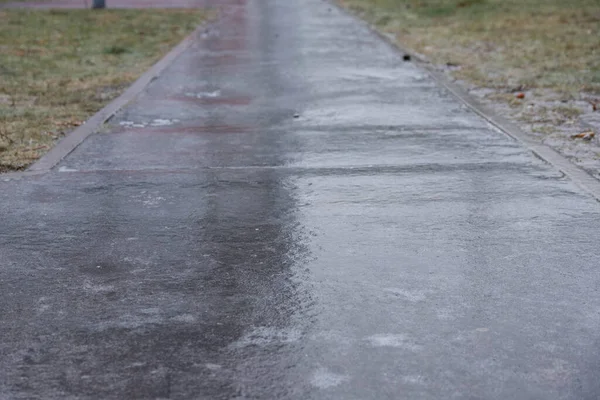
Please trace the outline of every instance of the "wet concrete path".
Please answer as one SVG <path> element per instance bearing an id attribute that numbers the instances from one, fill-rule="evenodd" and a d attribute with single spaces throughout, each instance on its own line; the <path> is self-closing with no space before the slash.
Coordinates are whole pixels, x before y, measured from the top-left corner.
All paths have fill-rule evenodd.
<path id="1" fill-rule="evenodd" d="M 495 130 L 356 22 L 324 1 L 241 0 L 231 3 L 226 14 L 135 101 L 48 174 L 0 182 L 0 398 L 345 399 L 596 399 L 600 394 L 600 270 L 600 204 L 512 140 Z"/>

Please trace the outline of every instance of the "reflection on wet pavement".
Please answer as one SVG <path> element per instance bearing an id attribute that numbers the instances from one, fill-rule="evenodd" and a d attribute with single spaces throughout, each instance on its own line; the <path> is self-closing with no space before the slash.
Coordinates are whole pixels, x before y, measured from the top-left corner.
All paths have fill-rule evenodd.
<path id="1" fill-rule="evenodd" d="M 0 182 L 0 313 L 0 398 L 108 398 L 471 399 L 594 399 L 598 394 L 599 260 L 596 238 L 600 222 L 599 205 L 556 171 L 463 106 L 415 66 L 407 62 L 355 21 L 324 1 L 219 1 L 222 17 L 134 101 L 118 113 L 102 131 L 90 137 L 50 173 Z"/>

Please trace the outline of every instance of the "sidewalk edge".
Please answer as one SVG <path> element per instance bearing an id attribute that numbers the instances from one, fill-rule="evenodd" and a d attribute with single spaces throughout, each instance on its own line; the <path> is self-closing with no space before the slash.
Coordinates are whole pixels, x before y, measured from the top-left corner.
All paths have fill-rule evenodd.
<path id="1" fill-rule="evenodd" d="M 600 181 L 581 168 L 574 164 L 567 158 L 548 146 L 536 141 L 513 122 L 499 115 L 488 107 L 483 105 L 463 88 L 453 82 L 442 72 L 436 69 L 433 65 L 416 54 L 404 48 L 392 37 L 381 32 L 375 27 L 343 7 L 334 0 L 328 0 L 332 5 L 364 26 L 381 39 L 396 52 L 410 55 L 412 62 L 429 73 L 435 81 L 450 92 L 472 110 L 506 135 L 521 143 L 539 158 L 556 168 L 582 189 L 600 202 Z"/>
<path id="2" fill-rule="evenodd" d="M 30 175 L 35 175 L 49 171 L 74 150 L 91 135 L 98 131 L 100 127 L 126 105 L 137 97 L 153 81 L 158 78 L 165 69 L 186 50 L 191 46 L 195 39 L 199 36 L 201 31 L 206 28 L 206 24 L 202 23 L 190 34 L 172 49 L 168 53 L 145 72 L 119 96 L 91 117 L 83 124 L 71 132 L 56 144 L 52 149 L 24 171 L 20 172 L 12 172 L 0 175 L 0 178 L 19 177 Z"/>

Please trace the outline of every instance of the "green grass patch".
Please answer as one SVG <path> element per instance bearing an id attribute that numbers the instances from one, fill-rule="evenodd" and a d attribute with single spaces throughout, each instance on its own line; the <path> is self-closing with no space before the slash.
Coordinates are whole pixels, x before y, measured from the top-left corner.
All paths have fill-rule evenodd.
<path id="1" fill-rule="evenodd" d="M 52 10 L 48 11 L 0 10 L 0 124 L 0 171 L 24 169 L 47 151 L 67 131 L 78 125 L 117 96 L 132 82 L 205 19 L 206 13 L 200 10 L 155 9 L 139 10 Z"/>
<path id="2" fill-rule="evenodd" d="M 8 3 L 23 2 L 27 2 L 30 0 L 0 0 L 0 4 L 4 3 Z M 81 0 L 84 1 L 86 0 Z"/>

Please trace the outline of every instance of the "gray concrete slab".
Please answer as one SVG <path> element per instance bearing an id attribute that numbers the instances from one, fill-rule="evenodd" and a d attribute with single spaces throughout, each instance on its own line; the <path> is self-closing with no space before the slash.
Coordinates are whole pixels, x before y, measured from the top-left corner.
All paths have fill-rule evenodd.
<path id="1" fill-rule="evenodd" d="M 364 27 L 323 1 L 252 0 L 232 7 L 131 104 L 48 173 L 0 182 L 0 398 L 422 399 L 594 399 L 598 397 L 600 307 L 597 233 L 600 226 L 600 203 L 458 101 L 415 66 L 406 62 Z"/>

